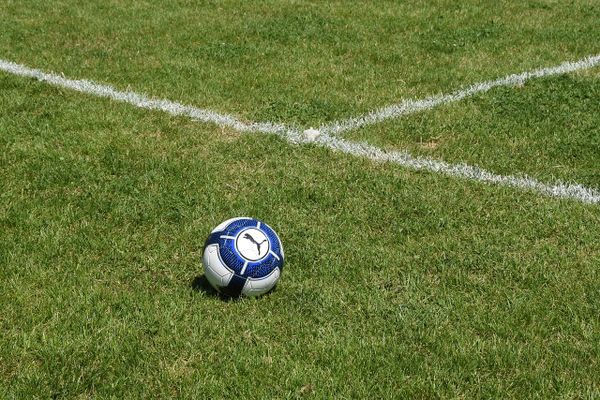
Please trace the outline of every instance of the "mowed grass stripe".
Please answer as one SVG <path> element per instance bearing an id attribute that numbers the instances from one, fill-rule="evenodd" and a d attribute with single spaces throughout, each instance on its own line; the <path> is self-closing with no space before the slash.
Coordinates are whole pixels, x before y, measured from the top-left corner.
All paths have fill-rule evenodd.
<path id="1" fill-rule="evenodd" d="M 69 89 L 95 96 L 109 98 L 116 101 L 127 103 L 140 108 L 163 111 L 175 116 L 186 116 L 198 121 L 209 123 L 213 123 L 222 127 L 229 127 L 241 132 L 257 132 L 279 134 L 286 134 L 291 130 L 282 124 L 262 123 L 245 123 L 230 115 L 196 107 L 190 106 L 164 99 L 152 99 L 145 95 L 129 91 L 120 91 L 110 86 L 83 79 L 69 79 L 56 74 L 48 73 L 16 63 L 0 59 L 0 70 L 19 76 L 34 78 L 52 85 Z"/>
<path id="2" fill-rule="evenodd" d="M 479 167 L 465 164 L 452 164 L 424 157 L 415 157 L 406 152 L 389 151 L 361 142 L 353 142 L 334 137 L 326 133 L 321 134 L 315 138 L 307 137 L 297 129 L 270 122 L 259 122 L 245 123 L 232 116 L 163 99 L 152 99 L 144 95 L 133 92 L 122 92 L 112 87 L 85 80 L 73 80 L 0 59 L 0 70 L 17 75 L 34 78 L 58 86 L 97 96 L 104 97 L 123 102 L 142 108 L 163 111 L 172 115 L 185 116 L 198 120 L 232 128 L 242 132 L 255 132 L 276 134 L 295 144 L 306 143 L 314 143 L 333 150 L 381 162 L 389 162 L 415 170 L 422 170 L 480 182 L 534 191 L 547 196 L 576 200 L 589 204 L 600 203 L 600 192 L 596 189 L 586 187 L 577 183 L 557 182 L 553 184 L 546 184 L 526 175 L 517 176 L 495 174 Z M 598 57 L 591 57 L 586 63 L 563 64 L 563 70 L 565 65 L 587 65 L 598 62 Z"/>
<path id="3" fill-rule="evenodd" d="M 175 116 L 186 116 L 198 121 L 214 123 L 219 126 L 232 128 L 241 132 L 259 132 L 279 135 L 292 144 L 314 143 L 330 149 L 380 162 L 389 162 L 415 170 L 422 170 L 470 180 L 528 190 L 552 197 L 573 199 L 590 204 L 600 203 L 600 191 L 575 183 L 557 182 L 553 184 L 545 184 L 529 176 L 499 175 L 476 166 L 464 164 L 451 164 L 438 160 L 421 157 L 415 157 L 406 152 L 389 151 L 364 143 L 347 141 L 324 133 L 315 138 L 308 137 L 295 128 L 286 127 L 285 125 L 267 122 L 258 122 L 245 123 L 232 116 L 163 99 L 152 99 L 144 95 L 130 91 L 124 92 L 109 86 L 86 80 L 73 80 L 18 64 L 0 59 L 0 70 L 16 75 L 34 78 L 52 85 L 66 88 L 93 95 L 127 103 L 140 108 L 162 111 Z"/>
<path id="4" fill-rule="evenodd" d="M 399 151 L 387 151 L 371 145 L 365 142 L 354 142 L 327 135 L 323 135 L 316 140 L 329 148 L 357 156 L 368 158 L 375 161 L 388 162 L 396 164 L 415 170 L 421 170 L 443 174 L 449 176 L 490 184 L 504 186 L 536 192 L 543 195 L 557 198 L 574 199 L 589 204 L 600 204 L 600 191 L 576 183 L 556 182 L 550 185 L 546 184 L 526 175 L 502 175 L 491 172 L 479 167 L 466 164 L 453 164 L 431 158 L 414 156 L 407 152 Z"/>
<path id="5" fill-rule="evenodd" d="M 597 167 L 600 153 L 600 67 L 589 71 L 531 80 L 520 87 L 503 87 L 425 112 L 408 115 L 396 120 L 389 120 L 381 124 L 346 133 L 343 139 L 353 141 L 364 141 L 381 148 L 403 149 L 413 155 L 442 160 L 452 164 L 463 162 L 476 165 L 501 175 L 512 174 L 516 171 L 534 177 L 541 182 L 574 181 L 591 188 L 600 188 L 600 171 Z"/>
<path id="6" fill-rule="evenodd" d="M 490 81 L 476 83 L 448 94 L 441 94 L 418 100 L 408 100 L 378 109 L 361 116 L 344 120 L 321 126 L 318 130 L 330 134 L 340 134 L 344 132 L 379 123 L 406 115 L 431 109 L 444 104 L 456 102 L 475 95 L 483 93 L 497 87 L 522 85 L 529 80 L 533 79 L 565 74 L 597 67 L 600 63 L 600 54 L 586 57 L 577 61 L 568 61 L 556 66 L 543 68 L 510 75 Z"/>
<path id="7" fill-rule="evenodd" d="M 229 113 L 250 121 L 271 121 L 316 126 L 358 115 L 406 99 L 420 99 L 436 93 L 448 93 L 457 88 L 507 75 L 598 53 L 600 3 L 580 0 L 570 3 L 546 1 L 503 1 L 483 6 L 476 0 L 458 2 L 293 2 L 274 0 L 259 3 L 230 0 L 218 3 L 176 2 L 88 2 L 75 8 L 69 2 L 47 3 L 36 0 L 6 1 L 0 24 L 0 57 L 76 77 L 83 77 L 125 88 L 130 85 L 137 91 Z"/>

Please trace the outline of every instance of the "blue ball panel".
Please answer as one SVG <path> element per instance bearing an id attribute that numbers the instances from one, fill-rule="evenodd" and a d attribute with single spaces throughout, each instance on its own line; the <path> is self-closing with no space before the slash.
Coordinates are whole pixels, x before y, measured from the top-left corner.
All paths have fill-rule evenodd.
<path id="1" fill-rule="evenodd" d="M 278 260 L 272 255 L 269 255 L 268 257 L 262 260 L 258 263 L 252 265 L 247 267 L 246 274 L 248 277 L 257 278 L 261 278 L 266 276 L 270 274 L 274 269 L 278 268 L 282 269 L 282 263 Z"/>
<path id="2" fill-rule="evenodd" d="M 235 236 L 243 229 L 250 227 L 256 227 L 258 221 L 251 219 L 240 219 L 231 223 L 222 231 L 221 235 Z"/>
<path id="3" fill-rule="evenodd" d="M 205 247 L 212 244 L 219 244 L 220 236 L 223 233 L 219 232 L 215 232 L 210 234 L 205 243 L 204 246 Z"/>
<path id="4" fill-rule="evenodd" d="M 235 249 L 234 241 L 230 239 L 219 239 L 219 251 L 221 258 L 225 264 L 227 266 L 233 270 L 236 274 L 240 274 L 243 267 L 245 261 L 238 253 Z"/>

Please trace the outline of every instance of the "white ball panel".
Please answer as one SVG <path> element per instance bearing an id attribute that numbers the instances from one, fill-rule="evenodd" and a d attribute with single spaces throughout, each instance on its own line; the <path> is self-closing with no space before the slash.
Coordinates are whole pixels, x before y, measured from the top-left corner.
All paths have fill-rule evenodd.
<path id="1" fill-rule="evenodd" d="M 249 296 L 258 296 L 267 292 L 273 288 L 277 282 L 280 276 L 280 271 L 278 267 L 265 277 L 261 278 L 248 278 L 242 290 L 242 294 Z"/>
<path id="2" fill-rule="evenodd" d="M 229 224 L 235 221 L 243 219 L 252 219 L 248 217 L 236 217 L 227 220 L 223 222 L 216 227 L 215 227 L 211 233 L 215 233 L 216 232 L 221 231 L 226 228 Z"/>
<path id="3" fill-rule="evenodd" d="M 219 255 L 219 248 L 218 244 L 211 244 L 206 247 L 203 254 L 203 262 L 205 274 L 208 280 L 214 288 L 227 286 L 233 276 L 234 272 L 221 262 Z"/>

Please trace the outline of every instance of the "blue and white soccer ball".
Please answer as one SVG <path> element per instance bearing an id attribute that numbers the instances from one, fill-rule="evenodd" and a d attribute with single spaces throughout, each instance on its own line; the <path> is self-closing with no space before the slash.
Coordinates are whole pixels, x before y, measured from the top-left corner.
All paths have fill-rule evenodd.
<path id="1" fill-rule="evenodd" d="M 267 292 L 273 288 L 279 279 L 284 265 L 284 252 L 280 239 L 271 227 L 261 221 L 251 218 L 240 217 L 227 220 L 216 227 L 211 233 L 205 244 L 202 260 L 206 277 L 212 286 L 221 293 L 235 297 L 242 295 L 251 296 L 258 296 Z"/>

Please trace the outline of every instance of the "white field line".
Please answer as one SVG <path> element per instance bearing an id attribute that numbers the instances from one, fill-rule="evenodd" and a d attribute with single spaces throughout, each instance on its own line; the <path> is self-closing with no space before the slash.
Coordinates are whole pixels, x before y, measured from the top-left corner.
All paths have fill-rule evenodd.
<path id="1" fill-rule="evenodd" d="M 87 80 L 76 80 L 65 78 L 56 74 L 48 73 L 19 64 L 0 59 L 0 70 L 19 76 L 34 78 L 52 85 L 69 89 L 88 94 L 131 104 L 137 107 L 153 110 L 159 110 L 177 116 L 186 116 L 199 121 L 213 123 L 219 126 L 232 128 L 240 132 L 260 132 L 288 136 L 293 140 L 292 134 L 299 135 L 297 131 L 293 132 L 290 128 L 284 125 L 265 122 L 255 123 L 257 122 L 245 123 L 232 116 L 163 99 L 153 99 L 141 94 L 129 91 L 120 91 L 110 86 L 97 83 Z"/>
<path id="2" fill-rule="evenodd" d="M 428 97 L 421 100 L 407 100 L 400 103 L 377 109 L 364 115 L 320 126 L 319 131 L 332 135 L 340 134 L 344 132 L 379 123 L 383 121 L 426 110 L 445 104 L 459 101 L 467 97 L 486 92 L 495 87 L 520 85 L 531 79 L 563 74 L 592 68 L 600 64 L 600 55 L 586 57 L 576 62 L 565 62 L 559 65 L 510 75 L 494 80 L 474 84 L 465 88 L 457 90 L 449 94 L 441 94 Z"/>
<path id="3" fill-rule="evenodd" d="M 575 183 L 556 182 L 552 184 L 546 184 L 526 175 L 500 175 L 475 166 L 464 164 L 453 164 L 429 158 L 413 156 L 407 152 L 397 151 L 388 151 L 363 142 L 353 142 L 327 134 L 323 134 L 317 138 L 316 142 L 327 148 L 380 162 L 390 162 L 414 170 L 421 170 L 439 173 L 448 176 L 461 178 L 485 183 L 511 187 L 535 192 L 552 197 L 578 200 L 584 203 L 593 204 L 600 204 L 600 191 Z"/>
<path id="4" fill-rule="evenodd" d="M 475 166 L 463 164 L 453 164 L 433 159 L 413 156 L 405 152 L 388 151 L 366 143 L 349 141 L 335 137 L 326 132 L 315 135 L 306 135 L 298 129 L 281 124 L 243 122 L 230 115 L 217 113 L 212 111 L 178 103 L 163 99 L 153 99 L 141 94 L 129 91 L 120 91 L 112 87 L 85 80 L 73 80 L 0 59 L 0 70 L 15 75 L 34 78 L 52 85 L 69 89 L 130 104 L 140 108 L 162 111 L 175 116 L 186 116 L 198 121 L 214 123 L 219 126 L 232 128 L 241 132 L 275 134 L 294 144 L 311 143 L 333 150 L 379 162 L 388 162 L 414 170 L 423 170 L 480 182 L 524 189 L 552 197 L 578 200 L 583 203 L 596 204 L 600 203 L 600 191 L 574 183 L 557 182 L 552 184 L 546 184 L 527 176 L 498 175 Z"/>

